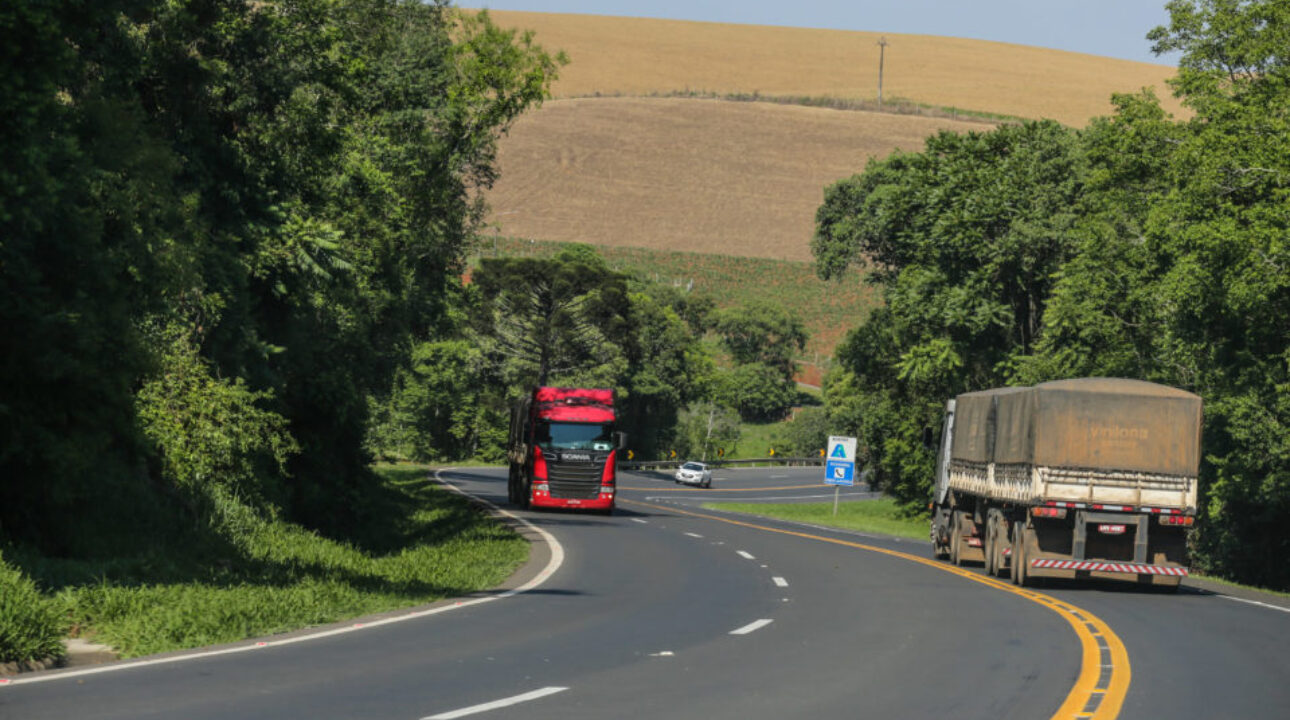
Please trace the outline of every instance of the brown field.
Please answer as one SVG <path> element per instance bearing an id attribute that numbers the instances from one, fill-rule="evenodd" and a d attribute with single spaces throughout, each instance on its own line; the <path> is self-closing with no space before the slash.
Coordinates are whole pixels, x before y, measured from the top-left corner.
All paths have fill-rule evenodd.
<path id="1" fill-rule="evenodd" d="M 500 147 L 501 179 L 487 196 L 492 209 L 490 222 L 501 235 L 536 239 L 809 261 L 815 214 L 827 185 L 862 170 L 870 157 L 887 155 L 892 149 L 920 150 L 926 136 L 942 128 L 960 131 L 989 129 L 990 125 L 933 118 L 759 103 L 677 98 L 590 98 L 552 101 L 520 118 Z"/>
<path id="2" fill-rule="evenodd" d="M 799 95 L 862 99 L 876 99 L 879 37 L 887 37 L 884 74 L 884 98 L 905 98 L 914 102 L 1030 118 L 1051 118 L 1072 126 L 1084 126 L 1091 117 L 1110 114 L 1110 94 L 1153 87 L 1172 112 L 1180 110 L 1163 82 L 1174 73 L 1172 67 L 1012 44 L 932 36 L 868 32 L 823 30 L 568 14 L 490 11 L 497 25 L 533 30 L 537 42 L 549 50 L 564 50 L 571 60 L 552 90 L 556 98 L 595 95 L 647 95 L 689 90 L 718 93 L 757 92 L 766 95 Z"/>
<path id="3" fill-rule="evenodd" d="M 876 101 L 879 32 L 835 31 L 592 16 L 497 11 L 491 14 L 500 26 L 535 30 L 536 41 L 549 50 L 565 50 L 571 60 L 552 89 L 555 99 L 521 118 L 499 145 L 500 182 L 486 195 L 494 232 L 517 238 L 612 246 L 616 252 L 657 252 L 639 261 L 674 280 L 697 273 L 696 287 L 721 294 L 724 302 L 739 302 L 748 294 L 777 297 L 814 323 L 811 353 L 828 354 L 842 333 L 858 324 L 876 298 L 856 291 L 835 308 L 842 288 L 810 279 L 810 241 L 825 186 L 861 171 L 871 157 L 884 157 L 896 149 L 920 151 L 927 136 L 943 129 L 959 132 L 989 129 L 992 125 L 930 114 L 926 116 L 681 97 L 676 94 L 827 98 L 863 105 Z M 1026 118 L 1051 118 L 1075 127 L 1110 112 L 1110 94 L 1153 87 L 1171 112 L 1181 113 L 1163 82 L 1174 70 L 1164 66 L 993 42 L 888 33 L 884 85 L 885 100 Z M 802 262 L 770 272 L 736 267 L 753 261 L 730 255 Z M 674 268 L 667 251 L 714 254 L 715 267 L 690 258 Z"/>

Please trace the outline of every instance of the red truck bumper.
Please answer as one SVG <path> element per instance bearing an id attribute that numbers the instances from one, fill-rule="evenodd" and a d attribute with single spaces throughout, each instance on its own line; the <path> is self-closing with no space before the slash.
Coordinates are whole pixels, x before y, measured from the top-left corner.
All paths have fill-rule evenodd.
<path id="1" fill-rule="evenodd" d="M 553 498 L 548 492 L 533 491 L 530 506 L 538 508 L 577 509 L 605 511 L 613 509 L 615 502 L 614 494 L 600 493 L 597 498 L 587 499 Z"/>

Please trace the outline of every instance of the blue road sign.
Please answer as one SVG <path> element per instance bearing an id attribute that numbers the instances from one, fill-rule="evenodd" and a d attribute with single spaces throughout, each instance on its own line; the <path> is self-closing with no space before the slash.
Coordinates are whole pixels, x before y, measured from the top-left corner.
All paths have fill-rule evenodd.
<path id="1" fill-rule="evenodd" d="M 855 485 L 855 457 L 856 439 L 851 437 L 831 436 L 829 440 L 829 448 L 825 468 L 825 476 L 824 483 L 829 484 L 851 486 Z"/>
<path id="2" fill-rule="evenodd" d="M 854 462 L 834 461 L 831 460 L 826 463 L 826 472 L 825 483 L 829 484 L 850 486 L 854 485 Z"/>

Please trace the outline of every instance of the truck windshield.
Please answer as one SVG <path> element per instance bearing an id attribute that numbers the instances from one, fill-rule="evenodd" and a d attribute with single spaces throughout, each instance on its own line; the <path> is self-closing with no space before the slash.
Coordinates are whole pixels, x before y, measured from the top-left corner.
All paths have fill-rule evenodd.
<path id="1" fill-rule="evenodd" d="M 561 450 L 580 450 L 607 451 L 613 449 L 613 425 L 596 423 L 538 422 L 536 429 L 536 442 L 544 451 Z"/>

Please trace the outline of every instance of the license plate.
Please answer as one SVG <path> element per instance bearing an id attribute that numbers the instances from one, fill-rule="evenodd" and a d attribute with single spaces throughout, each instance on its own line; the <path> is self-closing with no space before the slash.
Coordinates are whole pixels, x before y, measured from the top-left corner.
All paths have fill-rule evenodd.
<path id="1" fill-rule="evenodd" d="M 1100 524 L 1098 528 L 1099 533 L 1115 535 L 1126 533 L 1126 525 L 1122 524 Z"/>

